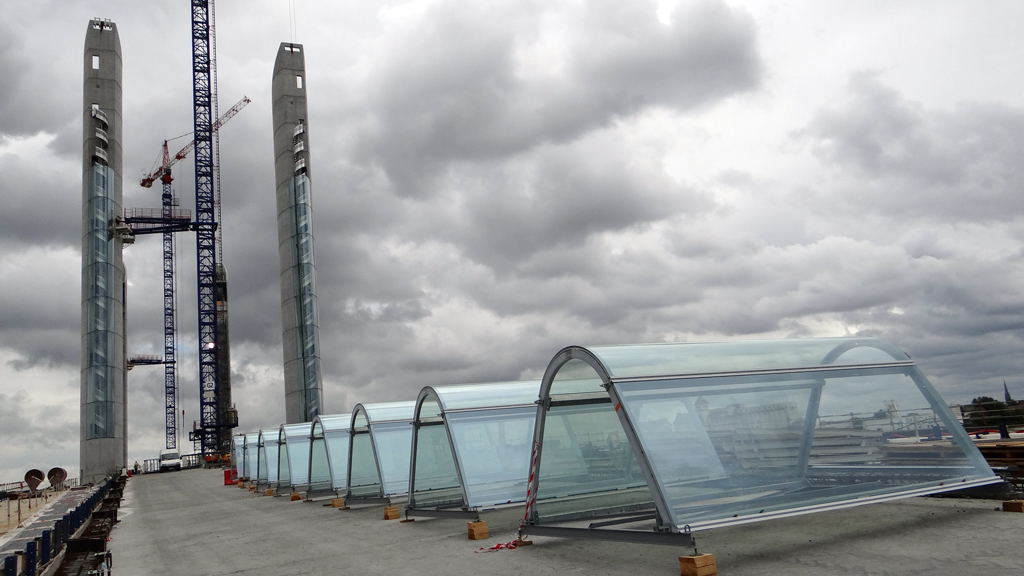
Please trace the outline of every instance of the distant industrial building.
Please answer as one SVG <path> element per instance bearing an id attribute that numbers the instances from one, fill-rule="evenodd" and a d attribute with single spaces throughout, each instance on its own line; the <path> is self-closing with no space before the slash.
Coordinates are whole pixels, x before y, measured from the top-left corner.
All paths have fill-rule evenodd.
<path id="1" fill-rule="evenodd" d="M 127 460 L 127 422 L 125 324 L 125 270 L 122 256 L 123 238 L 127 231 L 122 219 L 122 67 L 121 48 L 116 25 L 112 21 L 95 19 L 88 23 L 84 52 L 83 112 L 83 155 L 82 284 L 82 322 L 80 453 L 81 480 L 86 483 L 100 480 L 125 468 Z"/>
<path id="2" fill-rule="evenodd" d="M 311 178 L 305 68 L 303 48 L 301 44 L 281 43 L 275 63 L 272 88 L 278 235 L 281 277 L 286 423 L 310 422 L 320 413 L 322 404 L 322 386 L 312 224 Z"/>

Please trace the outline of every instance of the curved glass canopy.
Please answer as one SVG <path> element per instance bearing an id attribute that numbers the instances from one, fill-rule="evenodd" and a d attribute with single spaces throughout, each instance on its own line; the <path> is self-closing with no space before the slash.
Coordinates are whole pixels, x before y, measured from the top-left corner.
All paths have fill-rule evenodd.
<path id="1" fill-rule="evenodd" d="M 278 451 L 278 486 L 289 487 L 294 491 L 298 491 L 308 485 L 309 463 L 312 422 L 291 424 L 282 424 L 279 430 Z"/>
<path id="2" fill-rule="evenodd" d="M 406 494 L 408 489 L 412 428 L 411 423 L 416 402 L 411 401 L 385 403 L 357 404 L 352 413 L 347 489 L 347 498 L 389 498 Z"/>
<path id="3" fill-rule="evenodd" d="M 654 519 L 655 534 L 687 536 L 693 531 L 952 490 L 999 481 L 937 392 L 906 354 L 883 340 L 852 338 L 815 339 L 564 348 L 551 360 L 543 379 L 534 436 L 534 453 L 524 534 L 574 535 L 564 523 L 607 518 L 589 526 L 599 528 Z M 608 530 L 602 537 L 617 538 L 629 530 Z"/>
<path id="4" fill-rule="evenodd" d="M 258 437 L 257 478 L 257 488 L 260 489 L 269 486 L 276 486 L 278 481 L 278 460 L 277 449 L 279 430 L 275 429 L 260 430 Z"/>
<path id="5" fill-rule="evenodd" d="M 245 466 L 244 458 L 245 436 L 244 434 L 237 434 L 232 437 L 231 450 L 231 462 L 234 469 L 235 475 L 238 479 L 244 478 L 244 464 Z"/>
<path id="6" fill-rule="evenodd" d="M 422 388 L 416 404 L 413 432 L 408 515 L 458 516 L 497 506 L 523 503 L 525 499 L 531 443 L 537 410 L 536 405 L 541 383 L 532 381 L 464 385 Z"/>
<path id="7" fill-rule="evenodd" d="M 247 481 L 256 478 L 258 462 L 258 448 L 259 432 L 245 434 L 244 439 L 243 456 L 244 466 L 243 464 L 244 473 L 244 477 Z"/>
<path id="8" fill-rule="evenodd" d="M 346 488 L 349 444 L 352 418 L 350 413 L 340 415 L 320 415 L 315 418 L 312 425 L 312 440 L 310 446 L 309 471 L 309 493 L 338 492 Z"/>

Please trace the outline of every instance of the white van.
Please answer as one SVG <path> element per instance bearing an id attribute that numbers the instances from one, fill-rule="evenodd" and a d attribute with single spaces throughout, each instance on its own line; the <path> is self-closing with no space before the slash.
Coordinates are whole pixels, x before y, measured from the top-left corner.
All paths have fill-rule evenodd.
<path id="1" fill-rule="evenodd" d="M 160 471 L 162 472 L 166 470 L 181 470 L 181 464 L 180 455 L 177 449 L 165 449 L 160 451 Z"/>

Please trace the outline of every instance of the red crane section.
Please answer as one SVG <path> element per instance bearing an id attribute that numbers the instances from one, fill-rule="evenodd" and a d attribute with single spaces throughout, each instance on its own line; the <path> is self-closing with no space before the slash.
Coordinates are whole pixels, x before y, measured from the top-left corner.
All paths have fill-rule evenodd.
<path id="1" fill-rule="evenodd" d="M 168 141 L 164 140 L 163 151 L 162 165 L 152 173 L 144 177 L 141 182 L 141 186 L 150 188 L 157 179 L 164 178 L 170 178 L 170 168 L 179 161 L 183 159 L 192 151 L 195 146 L 195 141 L 194 139 L 172 157 L 169 155 L 168 146 Z M 215 132 L 223 125 L 252 101 L 244 95 L 241 100 L 224 113 L 212 126 L 212 131 Z"/>

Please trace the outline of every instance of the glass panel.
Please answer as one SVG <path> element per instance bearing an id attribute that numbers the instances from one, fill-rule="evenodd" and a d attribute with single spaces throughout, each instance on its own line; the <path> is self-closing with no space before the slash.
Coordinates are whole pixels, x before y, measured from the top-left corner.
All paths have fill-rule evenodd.
<path id="1" fill-rule="evenodd" d="M 543 441 L 543 449 L 535 508 L 542 520 L 565 520 L 594 517 L 652 508 L 653 504 L 649 489 L 626 438 L 611 403 L 595 404 L 565 405 L 553 406 L 546 414 Z"/>
<path id="2" fill-rule="evenodd" d="M 414 503 L 418 507 L 462 507 L 463 495 L 446 429 L 443 423 L 420 426 L 417 435 L 417 442 Z"/>
<path id="3" fill-rule="evenodd" d="M 350 473 L 349 491 L 352 496 L 375 496 L 381 494 L 379 475 L 373 451 L 372 441 L 368 432 L 353 434 L 352 440 L 351 455 L 352 461 Z"/>
<path id="4" fill-rule="evenodd" d="M 352 428 L 363 428 L 367 426 L 368 422 L 365 411 L 359 409 L 355 414 L 353 421 Z"/>
<path id="5" fill-rule="evenodd" d="M 331 475 L 331 487 L 335 490 L 340 490 L 346 488 L 348 464 L 349 436 L 346 424 L 346 430 L 342 431 L 329 431 L 325 432 L 325 440 L 330 467 Z"/>
<path id="6" fill-rule="evenodd" d="M 86 202 L 87 228 L 84 233 L 86 246 L 83 250 L 83 282 L 86 286 L 82 312 L 87 334 L 82 338 L 86 395 L 85 428 L 85 439 L 116 437 L 117 427 L 115 420 L 115 389 L 123 374 L 123 358 L 118 362 L 118 351 L 122 344 L 117 332 L 117 322 L 122 312 L 120 276 L 123 272 L 120 256 L 120 240 L 108 233 L 108 227 L 121 208 L 116 202 L 115 173 L 107 166 L 93 165 L 89 173 L 90 185 Z"/>
<path id="7" fill-rule="evenodd" d="M 325 490 L 331 488 L 331 476 L 328 459 L 326 443 L 323 438 L 315 438 L 311 444 L 310 460 L 309 483 L 310 490 Z"/>
<path id="8" fill-rule="evenodd" d="M 319 421 L 324 431 L 341 430 L 348 430 L 351 424 L 351 414 L 343 414 L 341 415 L 322 415 L 319 417 Z"/>
<path id="9" fill-rule="evenodd" d="M 565 363 L 556 373 L 548 394 L 552 396 L 567 394 L 590 393 L 605 393 L 600 377 L 590 365 L 580 359 L 572 359 Z"/>
<path id="10" fill-rule="evenodd" d="M 437 401 L 432 398 L 425 398 L 421 404 L 418 416 L 419 419 L 436 418 L 441 416 L 441 408 Z"/>
<path id="11" fill-rule="evenodd" d="M 511 406 L 535 403 L 539 397 L 540 381 L 509 382 L 436 387 L 434 389 L 446 410 L 506 406 Z"/>
<path id="12" fill-rule="evenodd" d="M 729 371 L 782 369 L 819 366 L 832 351 L 841 346 L 854 347 L 830 364 L 836 365 L 851 364 L 884 363 L 910 360 L 906 354 L 881 339 L 822 338 L 809 339 L 652 344 L 587 348 L 609 369 L 613 378 L 637 377 L 659 375 L 696 374 Z"/>
<path id="13" fill-rule="evenodd" d="M 267 474 L 267 481 L 270 483 L 277 483 L 279 480 L 279 464 L 276 456 L 278 453 L 278 441 L 272 438 L 265 440 L 267 459 L 266 458 Z"/>
<path id="14" fill-rule="evenodd" d="M 308 437 L 301 437 L 288 439 L 288 463 L 290 479 L 290 485 L 295 487 L 308 485 L 310 446 L 310 441 Z"/>
<path id="15" fill-rule="evenodd" d="M 258 443 L 259 433 L 251 433 L 246 435 L 245 444 L 245 477 L 251 479 L 256 478 L 258 462 Z"/>
<path id="16" fill-rule="evenodd" d="M 285 443 L 280 443 L 278 449 L 278 462 L 279 470 L 278 485 L 284 487 L 292 486 L 291 485 L 290 467 L 286 464 L 289 460 L 289 446 Z"/>
<path id="17" fill-rule="evenodd" d="M 410 422 L 413 418 L 416 401 L 399 402 L 368 404 L 363 405 L 365 411 L 370 423 L 377 422 L 406 420 Z"/>
<path id="18" fill-rule="evenodd" d="M 529 407 L 467 412 L 449 413 L 446 418 L 459 459 L 468 499 L 467 503 L 469 507 L 491 506 L 525 501 L 529 472 L 536 408 Z"/>
<path id="19" fill-rule="evenodd" d="M 615 389 L 646 453 L 658 484 L 669 505 L 672 521 L 679 527 L 736 518 L 755 518 L 762 513 L 890 495 L 991 477 L 992 471 L 916 367 L 891 367 L 735 377 L 711 377 L 682 380 L 615 383 Z M 548 465 L 548 446 L 545 442 L 544 465 Z"/>
<path id="20" fill-rule="evenodd" d="M 408 422 L 395 422 L 383 424 L 370 424 L 371 432 L 381 474 L 383 478 L 384 494 L 388 496 L 408 493 L 409 469 L 411 455 L 412 425 Z"/>
<path id="21" fill-rule="evenodd" d="M 263 484 L 267 483 L 268 479 L 266 462 L 267 462 L 266 446 L 260 445 L 258 449 L 258 467 L 257 480 L 258 484 Z"/>
<path id="22" fill-rule="evenodd" d="M 244 477 L 244 436 L 241 435 L 233 437 L 232 448 L 232 464 L 235 471 L 235 475 L 239 478 Z"/>
<path id="23" fill-rule="evenodd" d="M 315 270 L 311 224 L 310 185 L 308 177 L 300 176 L 292 179 L 290 188 L 291 212 L 290 224 L 292 259 L 292 284 L 295 297 L 296 353 L 300 361 L 297 365 L 299 384 L 302 391 L 300 398 L 302 413 L 313 417 L 319 414 L 321 379 L 315 284 Z"/>

